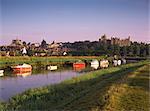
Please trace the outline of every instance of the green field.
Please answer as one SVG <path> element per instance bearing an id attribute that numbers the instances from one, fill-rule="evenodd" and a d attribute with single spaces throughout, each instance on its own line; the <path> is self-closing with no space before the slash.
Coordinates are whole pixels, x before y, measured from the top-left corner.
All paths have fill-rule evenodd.
<path id="1" fill-rule="evenodd" d="M 147 98 L 143 98 L 149 95 L 148 87 L 148 83 L 147 80 L 149 79 L 148 72 L 148 66 L 145 66 L 145 65 L 149 63 L 145 61 L 137 63 L 123 65 L 119 67 L 112 67 L 107 69 L 103 69 L 91 72 L 84 75 L 67 80 L 59 84 L 47 86 L 41 88 L 31 89 L 23 93 L 12 98 L 9 102 L 10 103 L 5 103 L 0 105 L 4 110 L 60 110 L 67 110 L 76 111 L 81 110 L 79 111 L 88 110 L 98 111 L 101 110 L 111 110 L 115 111 L 120 110 L 132 110 L 140 110 L 142 109 L 147 111 L 147 110 L 149 106 Z M 124 89 L 127 92 L 129 93 L 124 93 Z M 144 66 L 145 68 L 140 68 Z M 142 79 L 145 78 L 147 79 Z M 132 90 L 129 89 L 131 88 Z"/>

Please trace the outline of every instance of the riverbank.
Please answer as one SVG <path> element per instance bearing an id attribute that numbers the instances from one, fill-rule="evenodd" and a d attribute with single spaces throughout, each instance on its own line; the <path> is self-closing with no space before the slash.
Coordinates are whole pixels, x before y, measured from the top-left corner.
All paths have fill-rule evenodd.
<path id="1" fill-rule="evenodd" d="M 149 100 L 150 93 L 149 88 L 149 80 L 150 80 L 149 76 L 150 70 L 149 71 L 150 63 L 149 65 L 145 65 L 137 70 L 131 73 L 126 77 L 124 78 L 120 81 L 118 81 L 118 84 L 112 85 L 108 91 L 107 92 L 109 96 L 109 99 L 108 104 L 106 104 L 104 109 L 107 111 L 130 111 L 128 110 L 137 111 L 149 111 L 150 107 Z"/>
<path id="2" fill-rule="evenodd" d="M 60 65 L 72 63 L 76 61 L 81 60 L 88 62 L 94 59 L 98 59 L 99 60 L 103 58 L 103 56 L 59 56 L 43 57 L 37 57 L 21 56 L 14 57 L 10 56 L 12 57 L 0 57 L 0 68 L 4 68 L 4 69 L 12 65 L 20 64 L 25 63 L 31 64 L 34 68 L 39 67 L 45 67 L 45 66 L 50 64 L 54 65 L 52 64 L 56 65 Z"/>
<path id="3" fill-rule="evenodd" d="M 46 86 L 41 88 L 31 89 L 23 93 L 12 98 L 8 104 L 2 105 L 4 109 L 11 110 L 102 110 L 109 101 L 108 91 L 113 84 L 118 84 L 118 81 L 123 80 L 123 78 L 128 77 L 128 75 L 132 72 L 136 70 L 140 67 L 148 63 L 146 60 L 145 62 L 141 62 L 137 63 L 123 65 L 119 67 L 112 67 L 107 69 L 103 69 L 91 72 L 84 75 L 67 80 L 59 84 L 55 85 Z"/>

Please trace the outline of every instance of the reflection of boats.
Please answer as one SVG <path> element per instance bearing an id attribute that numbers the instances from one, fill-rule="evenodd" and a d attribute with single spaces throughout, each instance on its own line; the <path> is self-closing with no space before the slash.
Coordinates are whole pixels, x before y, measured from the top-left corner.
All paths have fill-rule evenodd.
<path id="1" fill-rule="evenodd" d="M 47 66 L 47 69 L 50 70 L 57 70 L 57 66 Z"/>
<path id="2" fill-rule="evenodd" d="M 28 64 L 23 64 L 21 65 L 14 66 L 10 67 L 12 68 L 14 72 L 28 72 L 32 71 L 32 66 Z"/>
<path id="3" fill-rule="evenodd" d="M 76 71 L 80 71 L 86 68 L 84 67 L 86 66 L 81 66 L 83 67 L 74 67 L 72 68 Z"/>
<path id="4" fill-rule="evenodd" d="M 99 65 L 99 61 L 97 60 L 93 60 L 91 63 L 91 67 L 95 69 L 98 69 Z"/>
<path id="5" fill-rule="evenodd" d="M 13 73 L 17 76 L 20 76 L 25 77 L 31 75 L 31 71 L 29 72 L 15 72 Z"/>
<path id="6" fill-rule="evenodd" d="M 4 74 L 4 70 L 0 70 L 0 76 L 3 76 Z"/>

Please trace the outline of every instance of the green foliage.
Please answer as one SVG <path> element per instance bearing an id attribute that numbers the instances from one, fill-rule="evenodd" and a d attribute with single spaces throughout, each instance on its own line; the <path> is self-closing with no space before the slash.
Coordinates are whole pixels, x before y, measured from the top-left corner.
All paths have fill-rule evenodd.
<path id="1" fill-rule="evenodd" d="M 98 41 L 89 42 L 85 41 L 80 41 L 78 42 L 63 44 L 67 47 L 71 49 L 71 51 L 69 52 L 71 55 L 80 56 L 86 55 L 88 56 L 95 55 L 99 56 L 100 55 L 111 55 L 111 56 L 115 54 L 125 56 L 132 56 L 130 57 L 140 56 L 144 57 L 149 56 L 149 44 L 142 43 L 132 42 L 130 46 L 122 46 L 124 47 L 117 45 L 111 45 L 111 44 Z"/>

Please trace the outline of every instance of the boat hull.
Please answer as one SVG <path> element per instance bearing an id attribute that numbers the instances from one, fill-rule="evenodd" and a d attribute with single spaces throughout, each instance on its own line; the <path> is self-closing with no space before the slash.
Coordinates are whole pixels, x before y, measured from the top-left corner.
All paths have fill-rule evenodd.
<path id="1" fill-rule="evenodd" d="M 0 74 L 5 72 L 4 71 L 4 70 L 0 70 Z"/>
<path id="2" fill-rule="evenodd" d="M 17 76 L 25 77 L 31 75 L 31 71 L 26 71 L 28 72 L 15 72 L 13 73 Z"/>
<path id="3" fill-rule="evenodd" d="M 80 68 L 85 67 L 85 63 L 73 63 L 73 67 L 76 68 Z"/>
<path id="4" fill-rule="evenodd" d="M 32 66 L 27 64 L 23 64 L 23 65 L 12 66 L 11 69 L 12 67 L 13 72 L 31 72 L 32 70 Z"/>
<path id="5" fill-rule="evenodd" d="M 15 67 L 17 68 L 13 68 L 13 72 L 31 72 L 32 71 L 32 67 L 25 67 L 19 68 Z"/>
<path id="6" fill-rule="evenodd" d="M 47 66 L 47 70 L 57 70 L 57 66 Z"/>

